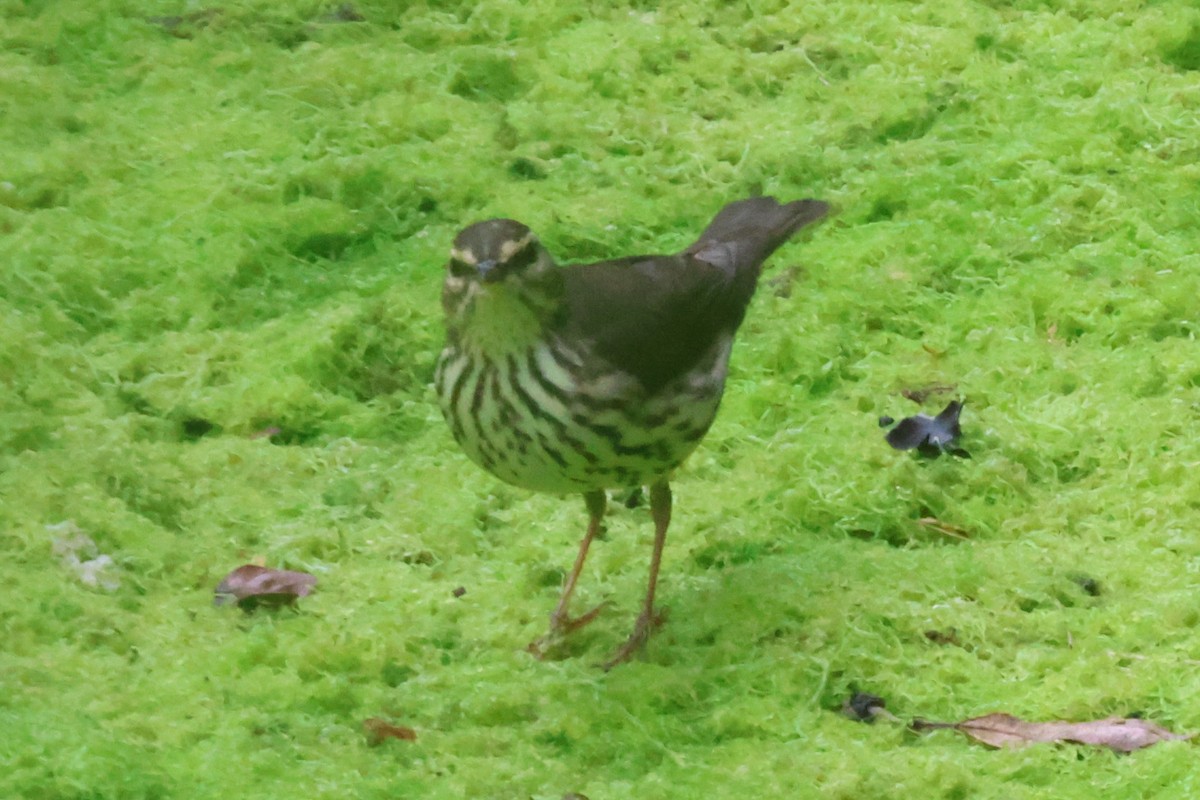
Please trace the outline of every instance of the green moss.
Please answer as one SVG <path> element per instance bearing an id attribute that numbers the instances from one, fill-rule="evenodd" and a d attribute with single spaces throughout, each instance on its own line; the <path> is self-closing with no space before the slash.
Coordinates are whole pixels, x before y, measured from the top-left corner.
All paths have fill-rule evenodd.
<path id="1" fill-rule="evenodd" d="M 1067 747 L 993 753 L 955 738 L 849 723 L 835 709 L 855 689 L 881 693 L 897 715 L 949 718 L 1002 710 L 1042 719 L 1138 713 L 1183 731 L 1200 730 L 1191 662 L 1200 646 L 1192 573 L 1200 551 L 1197 324 L 1197 11 L 1184 2 L 941 3 L 634 3 L 604 8 L 545 2 L 182 5 L 117 1 L 87 4 L 0 4 L 0 567 L 4 645 L 0 650 L 0 797 L 54 798 L 510 796 L 1067 798 L 1195 795 L 1189 748 L 1168 743 L 1123 759 Z M 738 344 L 721 417 L 679 478 L 661 593 L 671 617 L 641 660 L 605 675 L 592 667 L 626 635 L 645 576 L 651 526 L 645 509 L 614 508 L 580 587 L 580 603 L 615 602 L 557 661 L 533 662 L 522 647 L 541 632 L 583 524 L 583 504 L 505 488 L 456 452 L 428 387 L 440 342 L 439 267 L 458 227 L 493 214 L 526 220 L 565 261 L 680 247 L 727 201 L 757 191 L 834 200 L 841 214 L 773 262 Z M 972 460 L 919 461 L 886 448 L 875 419 L 916 412 L 903 390 L 953 384 Z M 250 616 L 210 606 L 212 588 L 229 569 L 251 558 L 316 573 L 320 589 L 295 609 Z M 116 591 L 88 588 L 52 549 L 68 519 L 115 563 Z M 415 728 L 419 740 L 369 746 L 360 724 L 375 715 Z"/>

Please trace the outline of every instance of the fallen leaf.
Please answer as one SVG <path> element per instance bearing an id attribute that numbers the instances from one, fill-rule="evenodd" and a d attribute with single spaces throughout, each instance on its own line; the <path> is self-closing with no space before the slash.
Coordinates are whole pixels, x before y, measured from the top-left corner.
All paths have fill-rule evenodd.
<path id="1" fill-rule="evenodd" d="M 924 635 L 927 640 L 935 644 L 959 646 L 961 643 L 958 637 L 957 630 L 952 627 L 944 631 L 936 629 L 925 630 Z"/>
<path id="2" fill-rule="evenodd" d="M 918 524 L 953 538 L 964 540 L 969 539 L 969 532 L 962 528 L 945 522 L 933 517 L 923 517 L 917 520 Z"/>
<path id="3" fill-rule="evenodd" d="M 389 739 L 396 739 L 406 741 L 416 741 L 417 737 L 416 731 L 409 727 L 392 724 L 379 717 L 372 717 L 363 721 L 363 729 L 371 746 L 376 746 Z"/>
<path id="4" fill-rule="evenodd" d="M 214 601 L 215 605 L 224 605 L 234 601 L 245 610 L 252 610 L 259 605 L 278 606 L 294 604 L 297 599 L 311 593 L 317 581 L 316 576 L 303 572 L 272 569 L 253 564 L 245 564 L 233 570 L 216 587 Z"/>
<path id="5" fill-rule="evenodd" d="M 961 433 L 959 418 L 964 403 L 960 401 L 952 401 L 935 417 L 920 414 L 902 419 L 886 436 L 889 445 L 898 450 L 906 450 L 916 448 L 921 455 L 933 458 L 945 453 L 964 458 L 970 458 L 970 454 L 955 444 Z"/>
<path id="6" fill-rule="evenodd" d="M 954 723 L 933 722 L 917 719 L 910 724 L 914 730 L 953 729 L 985 744 L 997 747 L 1016 747 L 1031 743 L 1065 742 L 1107 747 L 1117 752 L 1128 753 L 1166 740 L 1188 740 L 1190 736 L 1176 734 L 1157 724 L 1143 719 L 1114 717 L 1086 722 L 1029 722 L 1005 713 L 995 713 Z"/>

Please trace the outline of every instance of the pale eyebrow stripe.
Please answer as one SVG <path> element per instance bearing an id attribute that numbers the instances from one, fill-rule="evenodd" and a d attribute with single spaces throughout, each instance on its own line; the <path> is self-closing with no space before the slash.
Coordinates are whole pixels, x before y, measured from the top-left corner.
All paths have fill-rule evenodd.
<path id="1" fill-rule="evenodd" d="M 452 248 L 450 255 L 452 260 L 457 260 L 472 266 L 477 266 L 478 260 L 474 253 L 470 249 L 462 250 L 456 248 Z"/>
<path id="2" fill-rule="evenodd" d="M 501 246 L 501 260 L 506 261 L 529 245 L 535 238 L 532 232 L 528 232 L 525 236 L 518 240 L 512 240 L 504 242 Z"/>

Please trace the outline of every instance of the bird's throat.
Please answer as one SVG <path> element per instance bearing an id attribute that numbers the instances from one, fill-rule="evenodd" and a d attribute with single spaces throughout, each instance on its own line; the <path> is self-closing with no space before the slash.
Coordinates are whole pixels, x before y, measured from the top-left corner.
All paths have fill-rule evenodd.
<path id="1" fill-rule="evenodd" d="M 473 303 L 467 320 L 460 332 L 462 346 L 488 358 L 498 360 L 510 355 L 528 352 L 539 340 L 543 333 L 543 323 L 537 311 L 520 292 L 507 285 L 499 284 L 481 288 Z"/>

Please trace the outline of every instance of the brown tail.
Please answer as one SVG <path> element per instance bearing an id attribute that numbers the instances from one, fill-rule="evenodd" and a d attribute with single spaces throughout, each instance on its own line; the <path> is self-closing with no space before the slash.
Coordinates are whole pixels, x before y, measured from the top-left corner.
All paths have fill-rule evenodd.
<path id="1" fill-rule="evenodd" d="M 756 197 L 730 203 L 720 211 L 696 241 L 684 252 L 720 267 L 738 272 L 747 268 L 757 269 L 768 256 L 801 229 L 824 218 L 831 211 L 831 206 L 823 201 L 807 199 L 781 204 L 773 197 Z"/>

